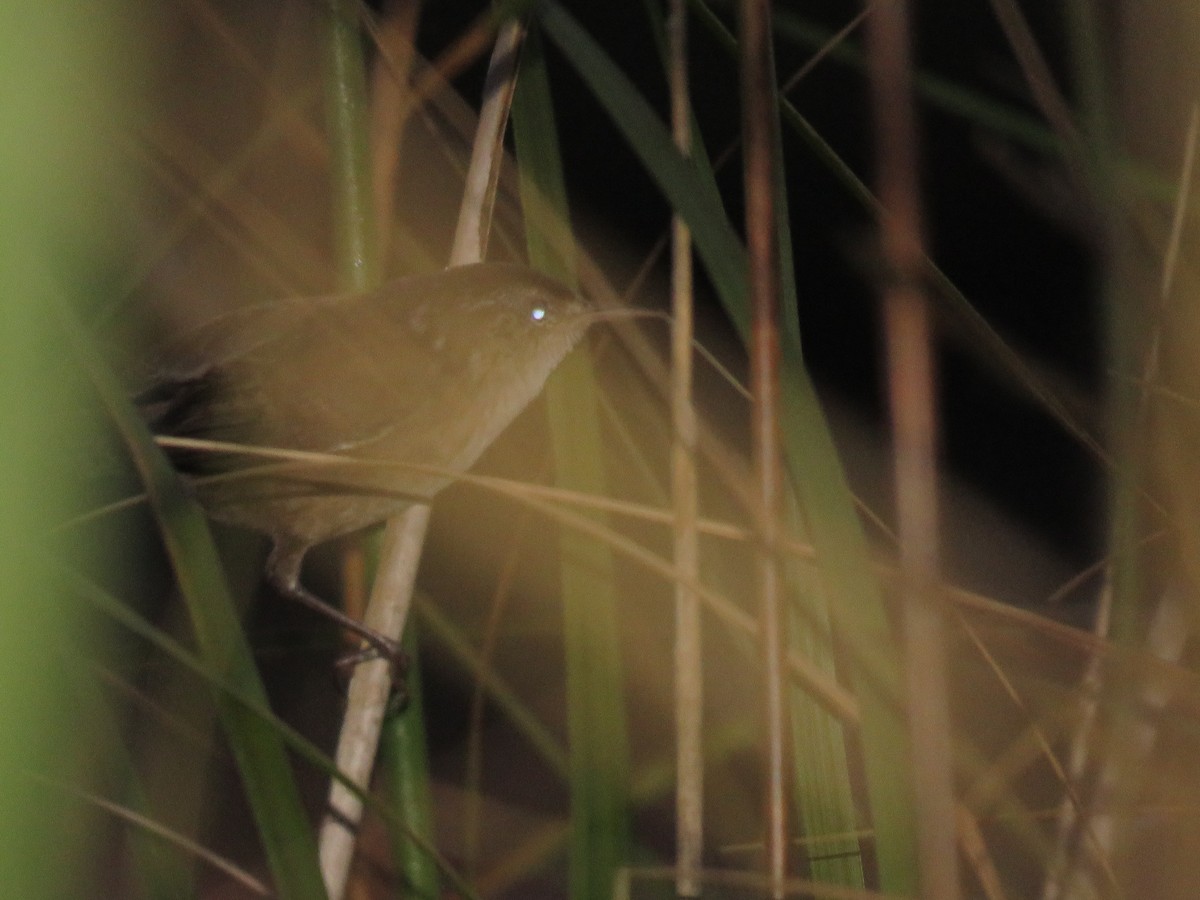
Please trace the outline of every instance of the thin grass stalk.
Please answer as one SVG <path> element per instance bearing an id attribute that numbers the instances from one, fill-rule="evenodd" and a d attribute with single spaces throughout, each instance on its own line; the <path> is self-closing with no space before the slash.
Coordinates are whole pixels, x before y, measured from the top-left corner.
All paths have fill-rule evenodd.
<path id="1" fill-rule="evenodd" d="M 767 886 L 772 898 L 783 898 L 788 871 L 790 771 L 784 668 L 785 625 L 782 575 L 777 550 L 783 479 L 777 411 L 779 404 L 779 254 L 776 233 L 773 121 L 775 77 L 772 64 L 770 7 L 766 0 L 743 0 L 740 9 L 745 202 L 749 299 L 752 311 L 750 351 L 750 377 L 753 400 L 752 434 L 760 542 L 757 563 L 758 595 L 763 662 L 764 746 Z"/>
<path id="2" fill-rule="evenodd" d="M 373 238 L 375 221 L 370 159 L 367 143 L 369 106 L 366 89 L 366 73 L 355 5 L 349 0 L 327 0 L 329 7 L 327 12 L 325 98 L 329 133 L 334 233 L 334 262 L 337 269 L 339 289 L 349 292 L 362 291 L 374 286 L 379 280 L 378 252 Z"/>
<path id="3" fill-rule="evenodd" d="M 366 72 L 356 8 L 350 0 L 329 0 L 325 18 L 326 70 L 324 79 L 330 150 L 334 233 L 334 260 L 341 290 L 362 291 L 374 285 L 379 278 L 378 245 L 374 237 L 375 212 L 370 155 L 367 147 L 369 104 L 366 91 Z M 389 662 L 379 658 L 355 667 L 335 757 L 338 768 L 362 789 L 369 784 L 377 750 L 381 710 L 390 690 Z M 320 828 L 320 864 L 329 897 L 339 900 L 345 892 L 364 805 L 360 797 L 336 781 L 329 788 L 328 810 Z M 377 575 L 364 623 L 390 639 L 402 632 L 406 594 L 381 595 L 380 586 L 389 580 Z M 386 631 L 379 619 L 396 620 L 386 622 Z"/>
<path id="4" fill-rule="evenodd" d="M 935 455 L 936 427 L 933 361 L 928 307 L 920 284 L 925 255 L 917 173 L 917 140 L 912 99 L 907 0 L 885 0 L 876 4 L 867 22 L 881 202 L 886 212 L 880 223 L 883 255 L 892 281 L 883 294 L 888 391 L 896 457 L 896 500 L 900 545 L 902 626 L 906 698 L 913 765 L 922 896 L 931 900 L 953 900 L 960 895 L 953 781 L 953 751 L 946 680 L 945 625 L 940 593 Z"/>
<path id="5" fill-rule="evenodd" d="M 272 893 L 266 884 L 246 870 L 200 845 L 185 833 L 163 826 L 161 817 L 146 815 L 93 793 L 82 791 L 70 786 L 39 780 L 45 787 L 72 796 L 78 801 L 98 808 L 126 824 L 141 837 L 151 839 L 145 844 L 162 849 L 165 845 L 178 853 L 192 858 L 223 874 L 233 884 L 237 885 L 253 896 L 271 897 Z M 189 890 L 194 894 L 196 886 L 187 882 L 159 880 L 151 881 L 146 893 L 151 896 L 184 896 L 180 891 Z"/>
<path id="6" fill-rule="evenodd" d="M 865 887 L 873 856 L 871 844 L 853 837 L 862 821 L 853 781 L 851 754 L 860 754 L 858 737 L 846 731 L 848 723 L 830 716 L 807 691 L 791 690 L 788 699 L 790 725 L 793 741 L 794 790 L 797 807 L 797 831 L 812 838 L 835 837 L 815 855 L 805 849 L 807 869 L 813 879 L 853 888 Z M 830 598 L 814 576 L 812 567 L 793 558 L 785 560 L 783 571 L 789 600 L 787 640 L 788 656 L 805 658 L 836 682 L 838 675 L 837 657 L 846 643 L 845 636 L 834 626 L 828 605 Z M 770 122 L 775 161 L 774 180 L 780 287 L 781 319 L 784 338 L 798 359 L 800 355 L 801 326 L 787 191 L 784 148 L 778 119 L 779 97 L 776 91 L 769 101 L 773 113 Z M 792 489 L 785 498 L 783 530 L 795 535 L 826 527 L 821 518 L 810 519 L 806 524 Z M 810 60 L 790 82 L 801 77 L 868 15 L 866 8 Z M 806 424 L 804 434 L 787 434 L 792 444 L 809 441 L 808 434 L 823 424 Z M 768 68 L 774 72 L 773 59 Z"/>
<path id="7" fill-rule="evenodd" d="M 792 740 L 791 767 L 797 818 L 796 830 L 811 837 L 841 836 L 814 857 L 805 849 L 807 870 L 814 879 L 857 889 L 866 885 L 868 870 L 874 872 L 872 846 L 852 837 L 862 821 L 853 781 L 851 755 L 861 752 L 858 736 L 847 732 L 847 722 L 837 720 L 820 707 L 814 696 L 802 690 L 790 690 L 786 699 Z M 837 656 L 846 648 L 845 634 L 832 622 L 829 597 L 810 567 L 789 559 L 782 569 L 788 600 L 785 636 L 788 659 L 804 658 L 834 681 L 838 678 Z M 801 328 L 786 180 L 784 147 L 778 118 L 779 98 L 772 79 L 767 104 L 771 111 L 768 121 L 774 157 L 773 179 L 782 340 L 797 363 L 801 360 Z M 800 535 L 810 529 L 823 530 L 826 522 L 816 516 L 805 522 L 793 490 L 788 490 L 783 509 L 783 531 Z M 791 447 L 809 442 L 809 435 L 825 427 L 817 416 L 803 424 L 803 433 L 784 432 Z M 841 37 L 836 35 L 800 72 L 808 71 Z M 765 68 L 774 75 L 773 47 L 766 45 Z M 868 14 L 866 9 L 844 30 L 843 36 Z M 807 476 L 802 469 L 795 469 L 790 480 Z"/>
<path id="8" fill-rule="evenodd" d="M 676 894 L 681 897 L 697 897 L 702 892 L 699 871 L 702 864 L 704 834 L 703 811 L 704 762 L 703 757 L 703 674 L 699 599 L 683 580 L 675 585 L 675 609 L 676 823 Z M 672 316 L 671 334 L 673 435 L 671 465 L 674 518 L 674 558 L 676 567 L 693 582 L 699 578 L 698 500 L 695 459 L 696 417 L 692 396 L 693 286 L 690 236 L 686 223 L 676 215 L 671 225 L 671 272 Z M 690 110 L 687 57 L 687 22 L 685 0 L 671 0 L 666 26 L 672 133 L 676 144 L 685 156 L 690 153 Z"/>
<path id="9" fill-rule="evenodd" d="M 1052 71 L 1035 38 L 1024 14 L 1014 0 L 989 0 L 990 5 L 1021 69 L 1037 107 L 1061 144 L 1060 150 L 1075 170 L 1077 177 L 1082 175 L 1081 142 L 1072 112 L 1057 84 Z"/>
<path id="10" fill-rule="evenodd" d="M 1119 150 L 1109 90 L 1098 13 L 1091 2 L 1072 0 L 1065 8 L 1087 169 L 1086 176 L 1099 222 L 1096 249 L 1100 256 L 1105 323 L 1105 350 L 1109 373 L 1142 372 L 1144 328 L 1139 300 L 1133 292 L 1134 263 L 1116 163 Z M 1145 528 L 1139 502 L 1148 463 L 1143 433 L 1140 387 L 1136 380 L 1116 375 L 1107 384 L 1106 409 L 1109 449 L 1120 463 L 1110 473 L 1108 491 L 1110 565 L 1105 589 L 1110 640 L 1123 649 L 1139 647 L 1144 627 L 1140 610 L 1146 578 L 1138 534 Z M 1096 781 L 1077 827 L 1089 837 L 1060 878 L 1065 896 L 1082 895 L 1098 889 L 1110 866 L 1115 837 L 1110 829 L 1112 818 L 1130 798 L 1130 785 L 1136 783 L 1130 738 L 1138 726 L 1139 679 L 1116 677 L 1110 671 L 1103 680 L 1098 703 L 1098 728 L 1082 762 Z"/>
<path id="11" fill-rule="evenodd" d="M 615 561 L 608 545 L 567 531 L 560 538 L 564 634 L 567 663 L 567 710 L 571 774 L 571 833 L 569 893 L 579 900 L 608 900 L 616 873 L 629 858 L 629 763 L 616 610 Z M 576 264 L 548 75 L 539 33 L 532 31 L 522 63 L 521 86 L 514 101 L 514 124 L 530 263 L 568 283 L 576 283 Z M 569 355 L 546 385 L 546 395 L 557 482 L 565 487 L 604 494 L 603 443 L 594 411 L 598 409 L 597 389 L 589 358 L 579 352 Z"/>
<path id="12" fill-rule="evenodd" d="M 1139 418 L 1146 416 L 1152 391 L 1160 377 L 1160 357 L 1163 339 L 1162 330 L 1176 274 L 1194 170 L 1200 115 L 1197 107 L 1193 106 L 1185 142 L 1178 189 L 1161 277 L 1158 301 L 1158 313 L 1153 326 L 1140 383 L 1144 387 L 1137 401 Z M 1042 895 L 1043 900 L 1058 900 L 1070 877 L 1079 877 L 1070 873 L 1072 840 L 1082 829 L 1081 848 L 1089 859 L 1088 863 L 1110 887 L 1116 884 L 1108 857 L 1109 847 L 1098 840 L 1093 824 L 1072 791 L 1060 803 L 1056 826 L 1056 841 L 1053 854 L 1047 866 Z M 1070 763 L 1070 778 L 1077 783 L 1085 779 L 1090 749 L 1098 736 L 1096 725 L 1103 684 L 1103 659 L 1098 647 L 1090 656 L 1083 680 L 1083 695 L 1080 701 L 1080 724 L 1072 740 Z M 1094 630 L 1098 638 L 1106 637 L 1111 609 L 1111 590 L 1102 591 Z"/>
<path id="13" fill-rule="evenodd" d="M 450 266 L 458 266 L 485 259 L 503 154 L 503 140 L 516 87 L 520 52 L 525 33 L 523 22 L 514 19 L 504 23 L 497 36 L 484 87 L 484 100 L 464 189 L 463 212 L 478 211 L 471 215 L 460 215 L 451 252 Z"/>
<path id="14" fill-rule="evenodd" d="M 379 566 L 368 607 L 366 624 L 386 637 L 399 639 L 412 603 L 412 593 L 430 513 L 428 504 L 414 504 L 386 524 Z M 511 93 L 511 89 L 488 92 L 467 176 L 468 190 L 464 196 L 451 255 L 451 266 L 480 260 L 485 250 L 503 144 L 503 136 Z M 339 745 L 338 764 L 343 770 L 343 746 L 347 763 L 352 763 L 360 785 L 368 784 L 391 686 L 387 660 L 375 660 L 358 666 L 349 691 L 347 712 Z M 345 826 L 361 819 L 361 803 L 335 785 L 331 790 L 331 813 L 322 827 L 323 866 L 343 891 L 354 845 L 353 833 Z M 515 51 L 511 29 L 506 44 L 498 45 L 493 59 L 508 60 Z M 514 68 L 494 64 L 491 75 L 511 81 Z M 406 767 L 409 774 L 420 770 L 419 764 Z M 418 786 L 412 784 L 404 793 L 413 795 Z"/>

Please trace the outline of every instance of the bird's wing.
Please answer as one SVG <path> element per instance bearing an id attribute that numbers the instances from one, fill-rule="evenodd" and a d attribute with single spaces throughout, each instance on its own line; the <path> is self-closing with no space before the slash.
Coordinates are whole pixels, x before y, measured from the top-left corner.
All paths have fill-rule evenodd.
<path id="1" fill-rule="evenodd" d="M 407 426 L 420 410 L 436 400 L 432 393 L 445 364 L 431 336 L 411 326 L 406 316 L 354 296 L 273 301 L 225 315 L 193 332 L 177 357 L 178 383 L 193 385 L 185 393 L 191 403 L 176 432 L 275 447 L 326 452 L 345 451 Z"/>

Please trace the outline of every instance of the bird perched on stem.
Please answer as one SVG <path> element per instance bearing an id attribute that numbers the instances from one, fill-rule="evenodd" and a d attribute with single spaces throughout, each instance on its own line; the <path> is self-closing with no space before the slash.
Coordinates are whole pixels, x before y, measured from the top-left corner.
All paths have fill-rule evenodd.
<path id="1" fill-rule="evenodd" d="M 547 378 L 597 316 L 590 304 L 564 286 L 530 269 L 510 264 L 483 263 L 397 279 L 365 293 L 276 300 L 235 309 L 161 347 L 140 403 L 157 434 L 273 449 L 335 455 L 346 462 L 264 463 L 250 454 L 174 451 L 178 466 L 190 476 L 199 501 L 214 519 L 263 532 L 274 542 L 266 567 L 268 582 L 281 594 L 322 611 L 393 659 L 399 658 L 393 644 L 321 601 L 300 584 L 301 560 L 312 546 L 382 521 L 416 502 L 425 502 L 469 467 L 541 390 Z"/>

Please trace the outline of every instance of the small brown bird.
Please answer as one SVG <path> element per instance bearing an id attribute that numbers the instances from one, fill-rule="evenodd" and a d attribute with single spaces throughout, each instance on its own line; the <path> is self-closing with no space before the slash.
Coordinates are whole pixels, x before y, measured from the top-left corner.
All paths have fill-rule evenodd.
<path id="1" fill-rule="evenodd" d="M 265 462 L 248 455 L 189 451 L 174 454 L 181 469 L 191 475 L 198 499 L 213 518 L 267 533 L 274 543 L 266 568 L 269 582 L 281 593 L 327 613 L 392 657 L 396 650 L 377 635 L 323 603 L 299 584 L 301 562 L 309 547 L 384 520 L 415 502 L 427 501 L 470 466 L 541 390 L 547 378 L 597 316 L 588 302 L 551 279 L 522 266 L 484 263 L 397 279 L 367 293 L 277 300 L 230 312 L 169 343 L 160 351 L 152 386 L 142 394 L 143 408 L 157 433 L 277 449 L 319 452 L 356 460 L 434 467 L 438 474 L 390 465 Z"/>

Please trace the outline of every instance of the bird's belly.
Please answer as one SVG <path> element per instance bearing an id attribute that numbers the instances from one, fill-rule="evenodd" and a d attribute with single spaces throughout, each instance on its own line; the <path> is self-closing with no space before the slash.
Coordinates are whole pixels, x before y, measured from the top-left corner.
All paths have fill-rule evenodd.
<path id="1" fill-rule="evenodd" d="M 216 520 L 262 532 L 277 537 L 286 537 L 305 545 L 317 544 L 371 526 L 399 513 L 415 502 L 432 497 L 448 480 L 431 476 L 396 478 L 387 474 L 337 471 L 328 468 L 309 470 L 288 478 L 249 478 L 225 484 L 197 485 L 197 495 L 209 515 Z"/>

